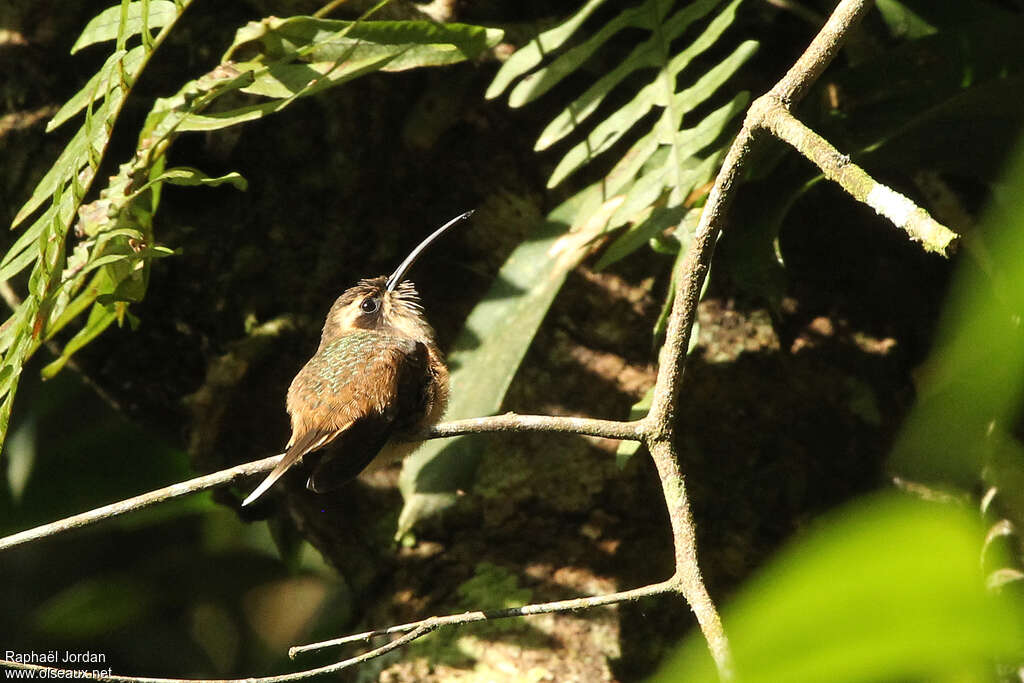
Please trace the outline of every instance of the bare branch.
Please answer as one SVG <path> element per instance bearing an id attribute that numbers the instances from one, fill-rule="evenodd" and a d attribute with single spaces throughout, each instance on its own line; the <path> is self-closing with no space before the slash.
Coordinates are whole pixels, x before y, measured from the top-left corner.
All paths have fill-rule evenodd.
<path id="1" fill-rule="evenodd" d="M 841 0 L 806 50 L 778 83 L 771 89 L 771 94 L 788 107 L 800 101 L 832 61 L 852 31 L 874 4 L 871 0 Z"/>
<path id="2" fill-rule="evenodd" d="M 511 412 L 500 416 L 464 419 L 440 424 L 430 429 L 426 438 L 441 438 L 474 433 L 507 432 L 523 432 L 536 431 L 593 436 L 614 439 L 641 441 L 646 431 L 648 423 L 644 420 L 628 422 L 576 417 L 530 415 L 519 415 Z"/>
<path id="3" fill-rule="evenodd" d="M 702 578 L 698 562 L 696 538 L 696 531 L 687 497 L 684 479 L 672 438 L 655 440 L 649 443 L 649 450 L 657 469 L 668 511 L 673 540 L 675 567 L 673 577 L 669 580 L 683 596 L 694 612 L 718 670 L 720 679 L 724 681 L 732 680 L 733 667 L 727 638 L 716 607 L 707 590 Z"/>
<path id="4" fill-rule="evenodd" d="M 574 611 L 635 600 L 645 597 L 676 591 L 677 587 L 674 581 L 665 581 L 625 591 L 595 596 L 557 601 L 489 611 L 474 611 L 421 620 L 305 645 L 290 648 L 289 656 L 293 658 L 300 654 L 359 641 L 368 641 L 374 637 L 408 632 L 420 628 L 429 623 L 437 627 L 459 625 L 483 621 L 560 612 Z"/>
<path id="5" fill-rule="evenodd" d="M 283 455 L 279 454 L 273 456 L 195 478 L 104 506 L 57 521 L 14 534 L 0 539 L 0 551 L 31 541 L 89 525 L 99 521 L 147 507 L 165 501 L 232 483 L 240 478 L 272 469 Z"/>
<path id="6" fill-rule="evenodd" d="M 159 489 L 5 537 L 0 539 L 0 551 L 28 542 L 89 525 L 115 516 L 140 509 L 182 496 L 230 484 L 244 477 L 268 471 L 276 465 L 281 454 L 236 466 Z M 503 432 L 548 432 L 622 439 L 641 440 L 647 423 L 643 421 L 623 422 L 585 418 L 530 415 L 525 416 L 510 413 L 500 416 L 468 419 L 435 425 L 423 439 L 443 438 L 472 433 Z"/>
<path id="7" fill-rule="evenodd" d="M 82 678 L 115 683 L 289 683 L 333 673 L 383 655 L 431 632 L 439 626 L 427 618 L 421 626 L 395 640 L 360 655 L 332 664 L 292 673 L 274 676 L 231 679 L 193 679 L 125 676 L 121 675 L 97 675 L 85 670 L 71 670 L 5 660 L 0 660 L 0 667 L 15 669 L 52 672 L 62 672 L 55 676 L 51 674 L 52 678 Z M 67 674 L 71 671 L 75 671 L 73 677 Z"/>
<path id="8" fill-rule="evenodd" d="M 778 138 L 788 143 L 822 170 L 825 176 L 837 183 L 857 200 L 868 205 L 907 233 L 912 240 L 920 242 L 927 251 L 948 255 L 954 250 L 959 239 L 958 235 L 932 218 L 928 213 L 905 196 L 876 181 L 865 171 L 851 162 L 849 157 L 842 154 L 826 140 L 798 120 L 779 102 L 769 95 L 758 100 L 751 108 L 759 113 L 759 125 L 769 130 Z"/>
<path id="9" fill-rule="evenodd" d="M 290 683 L 336 672 L 386 654 L 440 628 L 488 620 L 579 610 L 629 601 L 674 591 L 677 587 L 672 581 L 653 584 L 630 590 L 608 594 L 485 612 L 479 611 L 429 618 L 420 621 L 324 642 L 291 648 L 289 656 L 359 640 L 368 640 L 374 636 L 404 633 L 401 637 L 355 657 L 324 666 L 276 676 L 233 679 L 190 679 L 123 676 L 119 675 L 101 676 L 82 671 L 80 678 L 122 683 Z M 52 672 L 69 670 L 4 660 L 0 660 L 0 667 Z"/>

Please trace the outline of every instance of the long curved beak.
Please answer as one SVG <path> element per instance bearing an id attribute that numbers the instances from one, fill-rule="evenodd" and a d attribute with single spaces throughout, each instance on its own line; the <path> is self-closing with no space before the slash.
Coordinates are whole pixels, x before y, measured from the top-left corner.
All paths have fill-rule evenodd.
<path id="1" fill-rule="evenodd" d="M 391 292 L 403 280 L 405 275 L 426 248 L 430 245 L 453 225 L 471 216 L 475 210 L 470 210 L 450 220 L 427 237 L 415 248 L 409 254 L 390 276 L 388 277 L 386 285 L 386 291 Z"/>

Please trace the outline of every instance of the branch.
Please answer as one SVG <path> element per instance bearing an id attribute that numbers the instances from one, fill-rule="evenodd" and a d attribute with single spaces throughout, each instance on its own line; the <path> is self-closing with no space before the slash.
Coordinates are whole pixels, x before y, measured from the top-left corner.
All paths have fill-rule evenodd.
<path id="1" fill-rule="evenodd" d="M 74 677 L 121 683 L 290 683 L 340 671 L 385 654 L 443 627 L 499 619 L 578 610 L 636 600 L 641 598 L 675 591 L 678 587 L 672 582 L 661 582 L 622 592 L 483 612 L 479 611 L 432 617 L 423 620 L 289 649 L 289 656 L 293 658 L 298 654 L 360 640 L 365 641 L 376 636 L 404 633 L 401 637 L 355 657 L 328 665 L 276 676 L 233 679 L 192 679 L 139 677 L 116 675 L 94 675 L 84 670 Z M 0 667 L 51 672 L 65 672 L 70 670 L 0 659 Z"/>
<path id="2" fill-rule="evenodd" d="M 409 632 L 429 624 L 436 628 L 444 626 L 452 626 L 491 620 L 579 610 L 636 600 L 641 598 L 676 591 L 677 587 L 674 582 L 665 581 L 630 590 L 595 596 L 528 605 L 517 607 L 486 611 L 475 611 L 430 618 L 404 624 L 392 626 L 310 644 L 289 648 L 289 657 L 294 659 L 297 655 L 359 641 L 368 641 L 374 637 Z"/>
<path id="3" fill-rule="evenodd" d="M 438 626 L 428 619 L 419 627 L 397 639 L 375 649 L 354 657 L 328 665 L 282 675 L 262 677 L 253 677 L 237 679 L 199 679 L 144 677 L 93 674 L 89 671 L 57 668 L 0 659 L 0 667 L 45 672 L 50 673 L 50 678 L 83 678 L 114 683 L 289 683 L 334 673 L 376 657 L 381 656 L 435 630 Z M 61 672 L 54 676 L 53 672 Z"/>
<path id="4" fill-rule="evenodd" d="M 57 521 L 0 538 L 0 552 L 18 545 L 89 525 L 105 519 L 137 510 L 176 498 L 232 483 L 241 478 L 272 469 L 284 454 L 273 456 L 195 478 L 88 511 Z"/>
<path id="5" fill-rule="evenodd" d="M 183 496 L 231 484 L 245 477 L 271 470 L 281 458 L 281 454 L 226 469 L 162 488 L 8 536 L 0 539 L 0 551 L 25 543 L 85 526 L 119 515 L 137 510 Z M 648 423 L 643 420 L 631 422 L 620 422 L 586 418 L 507 414 L 501 416 L 467 419 L 437 425 L 421 437 L 425 439 L 443 438 L 472 433 L 505 432 L 546 432 L 593 436 L 618 439 L 642 440 Z"/>
<path id="6" fill-rule="evenodd" d="M 759 113 L 759 125 L 769 130 L 778 138 L 788 143 L 822 170 L 825 177 L 837 183 L 857 200 L 867 205 L 905 231 L 912 240 L 919 242 L 928 251 L 948 256 L 955 249 L 960 236 L 933 219 L 927 212 L 905 196 L 876 181 L 866 172 L 837 150 L 826 140 L 798 120 L 778 101 L 769 95 L 759 99 L 752 105 Z"/>
<path id="7" fill-rule="evenodd" d="M 873 5 L 872 0 L 842 0 L 837 6 L 808 47 L 784 76 L 772 89 L 771 94 L 784 104 L 787 108 L 800 101 L 832 61 L 853 29 Z"/>
<path id="8" fill-rule="evenodd" d="M 444 438 L 466 434 L 504 432 L 523 432 L 534 431 L 582 435 L 624 440 L 642 441 L 648 430 L 648 423 L 645 419 L 628 422 L 575 417 L 528 415 L 520 415 L 510 412 L 500 416 L 465 419 L 439 424 L 430 429 L 425 438 Z"/>

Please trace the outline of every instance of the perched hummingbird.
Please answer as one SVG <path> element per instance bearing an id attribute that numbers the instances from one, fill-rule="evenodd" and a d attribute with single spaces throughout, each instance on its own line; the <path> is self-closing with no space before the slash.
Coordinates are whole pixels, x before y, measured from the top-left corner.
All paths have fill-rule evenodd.
<path id="1" fill-rule="evenodd" d="M 448 396 L 448 373 L 433 330 L 425 318 L 415 287 L 402 279 L 423 251 L 450 227 L 473 214 L 471 210 L 449 221 L 422 241 L 389 276 L 361 280 L 337 299 L 328 313 L 318 350 L 294 378 L 288 391 L 286 406 L 292 422 L 292 435 L 282 459 L 260 485 L 241 504 L 246 506 L 261 496 L 299 459 L 326 446 L 330 447 L 314 462 L 306 487 L 318 493 L 333 490 L 361 473 L 376 457 L 381 463 L 391 462 L 411 453 L 419 444 L 407 440 L 438 421 L 446 408 Z"/>

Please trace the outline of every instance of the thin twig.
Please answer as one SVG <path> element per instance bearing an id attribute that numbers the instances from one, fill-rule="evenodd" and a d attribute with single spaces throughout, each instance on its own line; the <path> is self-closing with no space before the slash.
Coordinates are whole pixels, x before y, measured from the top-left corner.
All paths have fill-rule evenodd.
<path id="1" fill-rule="evenodd" d="M 613 439 L 641 441 L 649 423 L 644 420 L 626 422 L 620 421 L 575 417 L 531 415 L 521 415 L 510 412 L 499 416 L 465 419 L 439 424 L 430 429 L 427 438 L 451 437 L 466 434 L 482 433 L 538 431 L 602 437 Z"/>
<path id="2" fill-rule="evenodd" d="M 178 497 L 230 484 L 244 477 L 267 471 L 275 467 L 281 454 L 236 466 L 159 489 L 5 537 L 0 539 L 0 551 L 28 542 L 92 524 L 112 517 L 154 505 Z M 623 439 L 640 440 L 646 425 L 646 421 L 622 422 L 584 418 L 531 415 L 518 415 L 510 413 L 500 416 L 461 420 L 437 425 L 422 437 L 426 439 L 451 437 L 463 434 L 494 432 L 546 432 L 594 436 Z"/>
<path id="3" fill-rule="evenodd" d="M 116 516 L 144 508 L 176 498 L 232 483 L 240 478 L 272 469 L 284 454 L 273 456 L 195 478 L 104 506 L 60 520 L 17 533 L 0 539 L 0 551 L 25 543 L 85 526 Z"/>
<path id="4" fill-rule="evenodd" d="M 371 638 L 398 633 L 405 633 L 421 627 L 429 622 L 438 627 L 459 625 L 483 621 L 580 610 L 637 600 L 641 598 L 674 591 L 677 587 L 673 582 L 667 581 L 648 585 L 634 589 L 596 596 L 533 604 L 517 607 L 496 610 L 467 612 L 426 619 L 369 631 L 324 641 L 290 648 L 289 655 L 292 659 L 300 654 L 359 641 L 369 641 Z"/>
<path id="5" fill-rule="evenodd" d="M 120 675 L 102 675 L 83 670 L 73 670 L 23 663 L 7 660 L 0 660 L 0 667 L 47 672 L 51 678 L 83 678 L 114 683 L 288 683 L 333 673 L 383 655 L 431 632 L 439 626 L 427 618 L 421 626 L 393 641 L 357 656 L 335 663 L 302 671 L 274 676 L 231 679 L 199 679 L 144 677 L 139 677 Z M 68 674 L 74 671 L 74 677 Z M 53 672 L 62 672 L 55 676 Z"/>
<path id="6" fill-rule="evenodd" d="M 365 633 L 340 639 L 293 648 L 289 652 L 290 656 L 303 652 L 328 647 L 355 640 L 368 640 L 375 636 L 396 633 L 405 633 L 401 637 L 354 657 L 328 665 L 276 676 L 233 679 L 194 679 L 139 677 L 116 675 L 97 675 L 82 671 L 81 678 L 120 683 L 288 683 L 337 672 L 388 653 L 440 628 L 494 619 L 517 617 L 585 609 L 629 601 L 673 591 L 677 588 L 673 582 L 663 582 L 615 593 L 485 612 L 480 611 L 429 618 L 416 622 Z M 70 670 L 5 660 L 0 660 L 0 667 L 52 672 L 65 672 Z"/>

